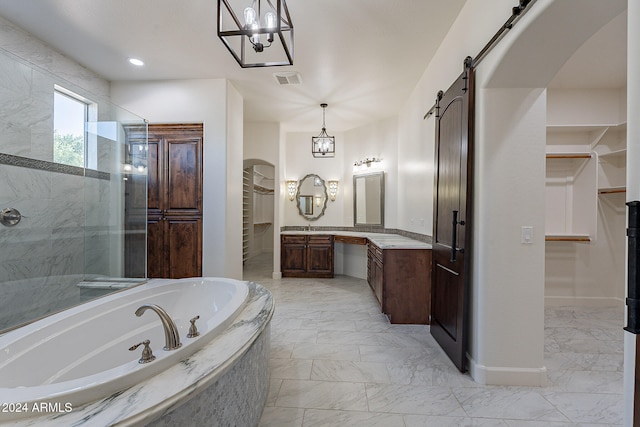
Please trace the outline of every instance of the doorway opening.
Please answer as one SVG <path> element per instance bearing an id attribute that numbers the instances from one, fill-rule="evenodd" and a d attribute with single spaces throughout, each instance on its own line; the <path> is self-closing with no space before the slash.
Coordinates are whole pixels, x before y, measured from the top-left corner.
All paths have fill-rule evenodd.
<path id="1" fill-rule="evenodd" d="M 613 19 L 593 35 L 572 55 L 547 86 L 546 196 L 545 259 L 545 365 L 549 367 L 549 380 L 554 385 L 563 384 L 569 376 L 590 378 L 600 384 L 604 391 L 622 393 L 623 353 L 622 321 L 624 317 L 626 241 L 626 70 L 627 15 L 625 11 Z"/>
<path id="2" fill-rule="evenodd" d="M 243 267 L 271 273 L 273 262 L 274 232 L 274 198 L 275 166 L 265 161 L 254 159 L 244 161 L 243 178 Z"/>

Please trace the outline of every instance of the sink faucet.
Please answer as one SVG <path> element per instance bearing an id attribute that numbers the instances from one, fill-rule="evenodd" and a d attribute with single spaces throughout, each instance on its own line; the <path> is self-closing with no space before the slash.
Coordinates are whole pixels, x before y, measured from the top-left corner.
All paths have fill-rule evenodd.
<path id="1" fill-rule="evenodd" d="M 308 230 L 309 232 L 312 231 L 312 227 L 310 222 L 308 225 Z"/>
<path id="2" fill-rule="evenodd" d="M 150 309 L 157 313 L 163 325 L 165 336 L 165 345 L 164 350 L 169 351 L 179 348 L 181 344 L 178 330 L 174 322 L 166 311 L 159 306 L 154 304 L 144 304 L 136 310 L 135 314 L 139 317 L 148 309 Z"/>

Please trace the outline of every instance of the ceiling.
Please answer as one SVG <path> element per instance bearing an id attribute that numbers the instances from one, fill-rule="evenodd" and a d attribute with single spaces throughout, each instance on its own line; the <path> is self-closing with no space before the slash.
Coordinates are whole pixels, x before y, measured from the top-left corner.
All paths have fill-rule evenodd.
<path id="1" fill-rule="evenodd" d="M 329 103 L 326 113 L 327 129 L 332 133 L 343 131 L 395 115 L 409 96 L 466 0 L 286 0 L 295 29 L 295 53 L 294 66 L 241 69 L 216 35 L 217 0 L 28 0 L 0 0 L 0 14 L 69 57 L 111 81 L 218 78 L 230 79 L 243 96 L 245 121 L 281 122 L 284 130 L 319 132 L 322 118 L 321 102 Z M 626 13 L 623 13 L 585 43 L 567 63 L 549 86 L 554 88 L 624 87 L 626 83 Z M 302 85 L 281 86 L 275 80 L 273 72 L 298 71 L 302 77 Z M 128 57 L 138 57 L 145 61 L 145 67 L 137 68 L 127 62 Z"/>
<path id="2" fill-rule="evenodd" d="M 614 89 L 626 87 L 627 69 L 627 13 L 624 12 L 612 20 L 583 44 L 565 64 L 550 83 L 549 88 L 572 89 L 592 88 L 597 89 Z"/>
<path id="3" fill-rule="evenodd" d="M 248 69 L 241 69 L 217 36 L 217 0 L 91 0 L 0 0 L 0 14 L 72 59 L 110 81 L 219 78 L 229 79 L 244 97 L 245 121 L 280 121 L 286 131 L 319 131 L 322 121 L 321 102 L 329 103 L 326 113 L 327 129 L 334 133 L 395 115 L 407 99 L 466 0 L 286 0 L 295 30 L 294 66 Z M 298 71 L 302 77 L 302 85 L 281 87 L 275 80 L 273 72 Z M 145 66 L 137 69 L 126 61 L 130 56 L 144 60 Z"/>

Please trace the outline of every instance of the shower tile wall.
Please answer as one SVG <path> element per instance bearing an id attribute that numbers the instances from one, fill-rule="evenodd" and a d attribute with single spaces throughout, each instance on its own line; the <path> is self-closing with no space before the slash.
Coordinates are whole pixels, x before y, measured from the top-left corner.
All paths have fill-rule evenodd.
<path id="1" fill-rule="evenodd" d="M 109 191 L 115 186 L 120 189 L 120 178 L 112 178 L 112 181 L 0 164 L 0 208 L 16 207 L 25 217 L 16 227 L 0 227 L 0 302 L 0 328 L 31 318 L 34 314 L 43 315 L 79 301 L 79 292 L 75 284 L 82 278 L 89 260 L 92 264 L 91 273 L 106 274 L 110 262 L 108 240 L 104 232 L 110 226 L 120 225 L 110 223 L 109 210 L 113 201 Z M 0 47 L 17 56 L 63 78 L 59 79 L 32 68 L 8 54 L 0 52 L 0 153 L 52 162 L 53 157 L 53 134 L 52 113 L 54 84 L 69 81 L 84 96 L 91 99 L 108 99 L 109 83 L 95 74 L 70 60 L 0 16 Z M 103 144 L 99 156 L 99 165 L 107 165 L 114 156 L 112 144 Z M 100 115 L 111 114 L 108 107 L 102 111 Z"/>

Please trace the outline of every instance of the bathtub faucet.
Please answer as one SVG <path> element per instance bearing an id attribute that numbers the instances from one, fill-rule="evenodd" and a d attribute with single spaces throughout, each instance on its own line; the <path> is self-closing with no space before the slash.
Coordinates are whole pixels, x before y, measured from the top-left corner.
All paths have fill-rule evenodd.
<path id="1" fill-rule="evenodd" d="M 148 309 L 153 310 L 159 316 L 163 326 L 165 335 L 165 345 L 164 350 L 169 351 L 179 348 L 181 344 L 178 330 L 176 325 L 167 312 L 159 306 L 154 304 L 144 304 L 136 310 L 135 314 L 139 317 Z"/>

